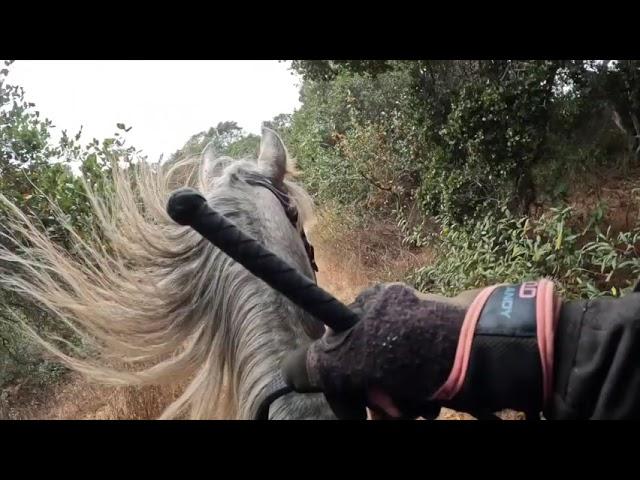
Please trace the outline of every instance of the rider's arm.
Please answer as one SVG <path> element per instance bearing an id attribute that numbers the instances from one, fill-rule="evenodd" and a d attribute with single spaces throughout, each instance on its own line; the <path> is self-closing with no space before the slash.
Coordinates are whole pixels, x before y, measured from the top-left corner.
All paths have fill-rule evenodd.
<path id="1" fill-rule="evenodd" d="M 568 302 L 563 305 L 556 333 L 555 379 L 553 396 L 544 412 L 546 419 L 640 419 L 640 293 L 631 293 L 620 299 L 605 297 L 594 300 Z"/>

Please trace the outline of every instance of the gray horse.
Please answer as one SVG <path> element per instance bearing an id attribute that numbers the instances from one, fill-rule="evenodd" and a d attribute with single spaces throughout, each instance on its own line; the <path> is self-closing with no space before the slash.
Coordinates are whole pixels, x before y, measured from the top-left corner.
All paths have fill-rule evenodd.
<path id="1" fill-rule="evenodd" d="M 53 340 L 41 338 L 25 323 L 26 331 L 67 365 L 100 382 L 118 385 L 165 384 L 190 379 L 182 395 L 164 411 L 162 418 L 253 418 L 283 355 L 323 334 L 325 327 L 188 228 L 176 225 L 164 211 L 170 193 L 178 184 L 198 188 L 215 208 L 305 275 L 315 278 L 301 235 L 312 216 L 312 202 L 304 190 L 291 179 L 295 169 L 278 134 L 264 128 L 258 160 L 235 160 L 217 157 L 209 146 L 198 159 L 186 159 L 168 168 L 153 169 L 141 163 L 132 180 L 128 172 L 114 168 L 114 193 L 107 199 L 99 197 L 86 185 L 105 242 L 87 242 L 72 231 L 74 257 L 56 245 L 12 204 L 2 197 L 14 241 L 23 248 L 0 249 L 0 263 L 11 262 L 12 270 L 0 270 L 0 286 L 37 302 L 81 336 L 90 355 L 63 353 Z M 322 396 L 290 394 L 272 404 L 271 419 L 321 419 L 334 418 Z M 299 214 L 294 225 L 274 192 L 246 181 L 250 175 L 267 177 L 276 188 L 286 192 Z"/>

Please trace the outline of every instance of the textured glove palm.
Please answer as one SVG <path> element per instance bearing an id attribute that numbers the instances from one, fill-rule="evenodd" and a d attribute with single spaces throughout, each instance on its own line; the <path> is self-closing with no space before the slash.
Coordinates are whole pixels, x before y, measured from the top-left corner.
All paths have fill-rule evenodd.
<path id="1" fill-rule="evenodd" d="M 328 332 L 319 340 L 291 355 L 284 363 L 285 375 L 298 391 L 323 391 L 338 418 L 365 418 L 367 406 L 378 411 L 381 407 L 375 403 L 374 392 L 385 392 L 406 418 L 424 417 L 432 418 L 438 415 L 439 409 L 430 399 L 434 392 L 444 383 L 452 368 L 459 334 L 466 311 L 454 305 L 421 299 L 412 288 L 399 284 L 376 286 L 363 292 L 350 307 L 361 317 L 360 322 L 350 330 L 338 333 Z"/>

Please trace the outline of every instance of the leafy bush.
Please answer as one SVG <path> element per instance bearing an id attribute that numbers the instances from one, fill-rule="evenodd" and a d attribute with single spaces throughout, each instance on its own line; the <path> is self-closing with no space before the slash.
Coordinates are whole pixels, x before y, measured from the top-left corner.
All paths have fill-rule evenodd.
<path id="1" fill-rule="evenodd" d="M 602 232 L 595 217 L 586 228 L 578 231 L 571 227 L 573 208 L 553 208 L 537 220 L 514 216 L 504 209 L 502 216 L 489 215 L 485 218 L 464 228 L 449 222 L 443 221 L 437 245 L 438 259 L 434 264 L 417 270 L 411 279 L 418 289 L 439 291 L 448 294 L 456 294 L 463 290 L 504 282 L 513 283 L 544 277 L 551 278 L 558 282 L 561 292 L 570 297 L 590 297 L 606 294 L 617 296 L 630 287 L 640 276 L 640 261 L 637 250 L 640 239 L 640 224 L 630 231 L 613 234 L 610 229 Z"/>

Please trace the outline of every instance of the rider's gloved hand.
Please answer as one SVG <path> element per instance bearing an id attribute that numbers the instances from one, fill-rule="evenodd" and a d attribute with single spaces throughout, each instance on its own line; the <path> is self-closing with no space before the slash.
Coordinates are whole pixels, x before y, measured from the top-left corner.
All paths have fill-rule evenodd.
<path id="1" fill-rule="evenodd" d="M 366 418 L 366 406 L 381 416 L 412 418 L 434 418 L 439 414 L 440 406 L 431 400 L 432 395 L 447 380 L 453 365 L 459 336 L 466 310 L 450 304 L 431 301 L 420 298 L 416 291 L 401 283 L 376 286 L 361 293 L 350 307 L 360 315 L 361 321 L 350 330 L 339 333 L 327 332 L 324 337 L 291 355 L 285 362 L 283 368 L 288 381 L 294 385 L 297 391 L 323 391 L 338 418 Z"/>
<path id="2" fill-rule="evenodd" d="M 323 392 L 338 418 L 366 418 L 366 406 L 383 417 L 434 418 L 442 406 L 482 416 L 505 409 L 527 412 L 528 418 L 538 418 L 541 410 L 548 419 L 640 419 L 640 368 L 637 360 L 640 353 L 640 292 L 631 293 L 621 298 L 603 298 L 565 302 L 554 295 L 552 282 L 542 280 L 516 285 L 495 286 L 485 289 L 464 306 L 443 297 L 427 297 L 402 284 L 379 285 L 362 293 L 351 306 L 362 319 L 351 330 L 339 333 L 328 332 L 323 338 L 289 356 L 282 365 L 286 379 L 297 391 Z"/>

